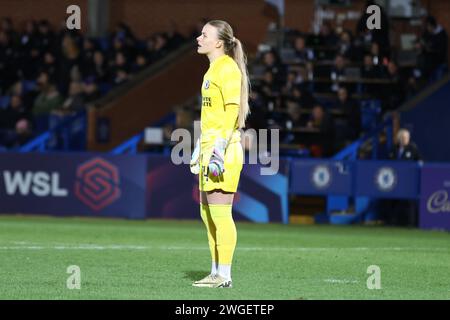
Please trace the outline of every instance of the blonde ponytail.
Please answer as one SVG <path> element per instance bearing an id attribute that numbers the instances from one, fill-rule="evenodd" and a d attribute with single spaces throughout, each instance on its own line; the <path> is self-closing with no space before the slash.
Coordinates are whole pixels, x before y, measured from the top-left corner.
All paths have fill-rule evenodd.
<path id="1" fill-rule="evenodd" d="M 244 51 L 241 43 L 238 39 L 234 38 L 235 45 L 233 51 L 233 58 L 237 64 L 241 72 L 242 76 L 241 85 L 241 89 L 240 106 L 238 120 L 239 129 L 244 128 L 246 119 L 250 113 L 250 108 L 248 103 L 249 97 L 250 84 L 247 66 L 247 58 Z"/>
<path id="2" fill-rule="evenodd" d="M 247 66 L 247 58 L 243 48 L 242 44 L 238 39 L 234 37 L 232 28 L 228 23 L 222 20 L 213 20 L 206 23 L 217 28 L 218 34 L 218 38 L 224 42 L 224 53 L 232 57 L 240 69 L 242 77 L 241 84 L 241 93 L 238 120 L 238 125 L 239 129 L 245 128 L 245 121 L 250 113 L 250 109 L 248 101 L 249 99 L 250 84 Z"/>

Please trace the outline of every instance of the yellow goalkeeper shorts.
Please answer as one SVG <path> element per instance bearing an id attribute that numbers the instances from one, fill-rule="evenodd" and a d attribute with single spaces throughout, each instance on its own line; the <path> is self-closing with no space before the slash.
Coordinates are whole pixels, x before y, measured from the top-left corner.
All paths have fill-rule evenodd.
<path id="1" fill-rule="evenodd" d="M 200 171 L 199 182 L 199 191 L 211 191 L 216 189 L 220 189 L 226 192 L 236 192 L 238 187 L 240 176 L 243 166 L 244 157 L 243 150 L 241 143 L 238 141 L 229 144 L 225 152 L 224 163 L 224 171 L 222 175 L 216 177 L 208 173 L 208 169 L 207 165 L 202 165 L 202 170 Z M 203 161 L 199 162 L 203 164 Z"/>

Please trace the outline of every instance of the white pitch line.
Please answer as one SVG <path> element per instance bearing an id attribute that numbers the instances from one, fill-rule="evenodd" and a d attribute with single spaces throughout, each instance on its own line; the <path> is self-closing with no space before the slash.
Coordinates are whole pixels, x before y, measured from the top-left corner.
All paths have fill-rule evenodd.
<path id="1" fill-rule="evenodd" d="M 345 284 L 354 283 L 358 283 L 358 281 L 356 280 L 337 279 L 324 279 L 324 282 L 332 283 Z"/>
<path id="2" fill-rule="evenodd" d="M 29 246 L 19 245 L 13 246 L 0 246 L 0 250 L 208 250 L 207 246 L 156 246 L 134 245 L 121 245 L 117 244 L 109 245 L 90 244 L 70 245 L 63 245 L 59 244 L 55 245 L 36 245 Z M 242 251 L 292 251 L 307 252 L 330 251 L 415 251 L 438 252 L 446 252 L 450 253 L 450 248 L 441 247 L 431 248 L 409 247 L 376 247 L 372 248 L 368 247 L 290 247 L 242 247 L 238 246 L 235 250 Z"/>

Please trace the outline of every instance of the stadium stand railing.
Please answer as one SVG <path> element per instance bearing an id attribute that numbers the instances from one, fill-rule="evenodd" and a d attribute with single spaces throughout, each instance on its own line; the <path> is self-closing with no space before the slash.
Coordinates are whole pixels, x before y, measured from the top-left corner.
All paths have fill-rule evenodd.
<path id="1" fill-rule="evenodd" d="M 26 144 L 18 148 L 18 152 L 31 152 L 36 151 L 41 152 L 61 150 L 62 151 L 76 151 L 85 150 L 86 146 L 86 137 L 87 119 L 85 109 L 73 115 L 68 116 L 61 121 L 56 121 L 56 124 L 51 128 L 38 136 Z"/>
<path id="2" fill-rule="evenodd" d="M 326 220 L 333 224 L 348 224 L 363 220 L 361 219 L 369 219 L 372 217 L 366 216 L 371 214 L 370 209 L 371 202 L 369 197 L 355 197 L 353 205 L 351 205 L 351 198 L 347 196 L 339 196 L 329 195 L 327 198 L 326 212 L 319 219 Z M 390 113 L 388 114 L 383 122 L 374 129 L 342 150 L 332 157 L 333 160 L 340 161 L 346 160 L 355 161 L 359 158 L 359 152 L 365 145 L 370 144 L 371 154 L 371 159 L 379 159 L 380 139 L 380 134 L 384 133 L 386 135 L 385 148 L 386 150 L 390 150 L 393 145 L 393 119 Z M 353 207 L 353 212 L 349 212 L 350 207 Z"/>

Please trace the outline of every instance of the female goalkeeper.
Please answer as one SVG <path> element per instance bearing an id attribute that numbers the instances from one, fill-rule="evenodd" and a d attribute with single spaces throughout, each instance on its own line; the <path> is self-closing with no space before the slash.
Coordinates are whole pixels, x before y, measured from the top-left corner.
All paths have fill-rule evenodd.
<path id="1" fill-rule="evenodd" d="M 201 217 L 206 226 L 212 261 L 211 273 L 203 279 L 196 281 L 193 285 L 199 287 L 232 287 L 231 272 L 232 259 L 236 244 L 237 236 L 235 225 L 232 216 L 232 206 L 234 194 L 237 190 L 240 175 L 243 165 L 243 153 L 239 128 L 243 128 L 249 112 L 248 98 L 249 94 L 249 81 L 246 63 L 246 58 L 240 41 L 234 37 L 232 28 L 226 21 L 214 20 L 209 22 L 203 27 L 201 35 L 197 38 L 198 46 L 197 52 L 208 57 L 210 64 L 202 82 L 201 135 L 192 155 L 191 164 L 191 172 L 199 175 L 200 205 Z"/>

